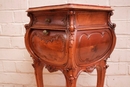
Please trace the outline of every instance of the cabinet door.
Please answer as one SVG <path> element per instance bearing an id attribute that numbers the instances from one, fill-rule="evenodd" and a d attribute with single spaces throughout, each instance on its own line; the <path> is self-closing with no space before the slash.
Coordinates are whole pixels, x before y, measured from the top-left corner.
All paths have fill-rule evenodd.
<path id="1" fill-rule="evenodd" d="M 67 57 L 65 56 L 67 56 L 66 52 L 67 54 L 66 50 L 67 52 L 66 45 L 66 35 L 64 30 L 48 30 L 38 29 L 34 29 L 31 31 L 30 38 L 30 44 L 32 49 L 37 56 L 46 63 L 50 63 L 54 65 L 61 65 L 66 63 L 67 61 Z"/>
<path id="2" fill-rule="evenodd" d="M 77 35 L 77 39 L 76 44 L 77 42 L 76 49 L 76 61 L 78 65 L 83 65 L 93 63 L 100 60 L 102 57 L 103 59 L 106 54 L 107 56 L 109 52 L 110 53 L 109 51 L 112 45 L 113 41 L 111 34 L 112 33 L 108 30 L 110 29 L 100 29 L 102 30 L 98 29 L 100 30 L 92 30 L 78 31 Z"/>

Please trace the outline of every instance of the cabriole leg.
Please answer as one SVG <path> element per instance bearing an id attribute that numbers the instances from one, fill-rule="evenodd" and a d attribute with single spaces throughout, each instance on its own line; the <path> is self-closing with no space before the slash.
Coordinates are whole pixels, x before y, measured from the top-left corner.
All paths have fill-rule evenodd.
<path id="1" fill-rule="evenodd" d="M 34 59 L 34 63 L 33 66 L 35 71 L 35 75 L 37 84 L 37 87 L 44 87 L 43 80 L 43 69 L 44 65 L 42 63 L 39 59 Z"/>
<path id="2" fill-rule="evenodd" d="M 98 64 L 96 68 L 97 70 L 97 87 L 104 87 L 104 83 L 106 70 L 107 66 L 106 64 L 106 60 L 102 60 L 99 64 L 99 66 Z"/>

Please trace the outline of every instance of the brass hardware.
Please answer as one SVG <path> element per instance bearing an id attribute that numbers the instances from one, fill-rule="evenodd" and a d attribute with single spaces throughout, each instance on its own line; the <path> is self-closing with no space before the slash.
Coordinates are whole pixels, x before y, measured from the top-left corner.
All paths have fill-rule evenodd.
<path id="1" fill-rule="evenodd" d="M 50 33 L 46 30 L 43 30 L 43 35 L 48 35 Z"/>
<path id="2" fill-rule="evenodd" d="M 51 23 L 51 19 L 47 18 L 46 20 L 45 18 L 45 22 L 48 24 Z"/>

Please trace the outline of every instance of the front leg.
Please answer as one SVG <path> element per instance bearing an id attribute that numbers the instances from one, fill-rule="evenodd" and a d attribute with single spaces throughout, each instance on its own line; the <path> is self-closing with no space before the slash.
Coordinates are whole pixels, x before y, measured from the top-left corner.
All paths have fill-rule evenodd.
<path id="1" fill-rule="evenodd" d="M 97 87 L 104 87 L 104 83 L 106 70 L 108 66 L 106 64 L 106 60 L 107 59 L 103 60 L 98 64 L 96 68 L 97 70 Z"/>
<path id="2" fill-rule="evenodd" d="M 36 83 L 37 81 L 37 87 L 44 87 L 43 80 L 43 68 L 44 66 L 42 62 L 38 59 L 35 59 L 34 57 L 34 62 L 33 66 L 35 71 Z"/>

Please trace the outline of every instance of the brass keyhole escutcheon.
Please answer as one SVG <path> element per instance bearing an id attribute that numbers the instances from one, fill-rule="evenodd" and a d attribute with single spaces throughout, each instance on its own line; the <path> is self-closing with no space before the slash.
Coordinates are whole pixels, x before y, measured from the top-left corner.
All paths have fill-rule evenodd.
<path id="1" fill-rule="evenodd" d="M 43 35 L 48 35 L 50 33 L 46 30 L 43 30 Z"/>

